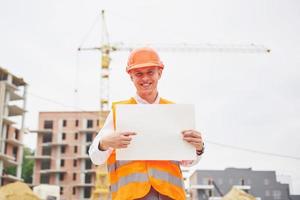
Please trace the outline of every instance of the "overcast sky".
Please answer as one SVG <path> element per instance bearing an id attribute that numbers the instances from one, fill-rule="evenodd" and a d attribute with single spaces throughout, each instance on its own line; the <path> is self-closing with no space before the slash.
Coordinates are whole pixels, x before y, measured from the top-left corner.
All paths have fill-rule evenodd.
<path id="1" fill-rule="evenodd" d="M 205 43 L 230 44 L 261 44 L 273 50 L 270 54 L 208 53 L 159 52 L 166 67 L 159 85 L 160 95 L 179 103 L 190 103 L 196 105 L 197 128 L 202 132 L 206 142 L 206 153 L 197 167 L 201 169 L 223 169 L 227 167 L 250 167 L 256 170 L 275 170 L 277 174 L 290 176 L 292 181 L 291 191 L 300 194 L 300 160 L 265 155 L 219 146 L 212 143 L 218 143 L 300 158 L 300 94 L 299 90 L 300 82 L 300 2 L 296 0 L 267 0 L 229 1 L 168 0 L 90 1 L 69 0 L 61 1 L 14 0 L 8 1 L 0 0 L 0 65 L 24 79 L 29 84 L 26 121 L 26 126 L 31 129 L 38 129 L 38 111 L 98 110 L 100 93 L 100 52 L 85 52 L 77 53 L 76 49 L 81 45 L 88 47 L 100 45 L 101 39 L 101 31 L 100 10 L 106 9 L 106 20 L 111 42 L 151 44 L 170 44 L 183 42 L 192 44 Z M 110 91 L 111 101 L 125 99 L 134 95 L 135 91 L 125 70 L 128 52 L 112 52 Z M 35 147 L 35 136 L 31 133 L 25 137 L 26 146 Z M 85 37 L 94 23 L 95 25 L 90 34 Z"/>

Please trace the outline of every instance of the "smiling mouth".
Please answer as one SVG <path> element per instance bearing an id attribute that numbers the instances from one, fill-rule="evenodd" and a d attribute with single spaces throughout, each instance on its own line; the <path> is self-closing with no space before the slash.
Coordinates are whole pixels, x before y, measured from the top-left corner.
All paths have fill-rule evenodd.
<path id="1" fill-rule="evenodd" d="M 147 89 L 153 84 L 151 83 L 142 83 L 139 85 L 143 88 Z"/>

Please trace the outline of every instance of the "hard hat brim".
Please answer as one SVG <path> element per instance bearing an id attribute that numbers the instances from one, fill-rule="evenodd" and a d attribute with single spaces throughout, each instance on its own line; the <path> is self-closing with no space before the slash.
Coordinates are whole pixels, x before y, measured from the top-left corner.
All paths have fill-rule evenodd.
<path id="1" fill-rule="evenodd" d="M 136 64 L 138 65 L 128 66 L 126 67 L 126 71 L 129 72 L 131 70 L 139 68 L 149 67 L 153 66 L 154 67 L 159 67 L 163 69 L 164 67 L 165 66 L 161 63 L 154 63 L 148 62 L 150 63 Z"/>

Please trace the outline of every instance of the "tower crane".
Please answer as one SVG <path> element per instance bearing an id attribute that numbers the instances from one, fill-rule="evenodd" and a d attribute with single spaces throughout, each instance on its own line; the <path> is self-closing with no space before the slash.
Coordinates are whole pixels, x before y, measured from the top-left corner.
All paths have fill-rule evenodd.
<path id="1" fill-rule="evenodd" d="M 101 45 L 96 47 L 79 47 L 77 51 L 92 51 L 96 50 L 101 52 L 101 78 L 100 82 L 101 86 L 100 91 L 100 112 L 109 111 L 109 73 L 111 57 L 110 58 L 110 53 L 116 51 L 131 51 L 138 47 L 145 46 L 154 47 L 157 51 L 174 52 L 205 52 L 232 53 L 269 53 L 272 51 L 262 45 L 250 44 L 245 45 L 237 44 L 212 44 L 208 43 L 202 44 L 187 44 L 185 43 L 152 45 L 148 44 L 131 44 L 117 43 L 111 44 L 109 40 L 109 36 L 106 24 L 105 17 L 105 11 L 103 10 L 101 11 L 102 23 L 102 38 Z M 95 187 L 92 193 L 91 200 L 101 199 L 109 199 L 109 188 L 107 168 L 106 164 L 98 167 L 96 171 L 96 176 Z"/>

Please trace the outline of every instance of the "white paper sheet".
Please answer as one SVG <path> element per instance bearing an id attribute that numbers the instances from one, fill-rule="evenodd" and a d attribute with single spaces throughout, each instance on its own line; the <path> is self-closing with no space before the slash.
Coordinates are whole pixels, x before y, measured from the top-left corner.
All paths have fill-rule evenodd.
<path id="1" fill-rule="evenodd" d="M 132 105 L 116 105 L 116 131 L 128 131 L 135 132 L 138 134 L 133 136 L 133 138 L 129 146 L 124 149 L 117 149 L 116 154 L 116 159 L 119 160 L 196 160 L 196 152 L 194 147 L 183 140 L 182 132 L 183 130 L 194 129 L 195 125 L 194 105 L 172 104 L 157 104 L 145 105 L 136 104 Z"/>

